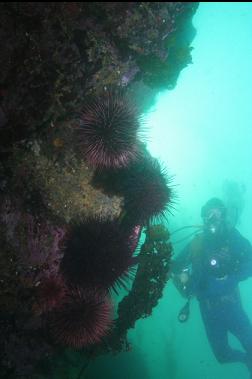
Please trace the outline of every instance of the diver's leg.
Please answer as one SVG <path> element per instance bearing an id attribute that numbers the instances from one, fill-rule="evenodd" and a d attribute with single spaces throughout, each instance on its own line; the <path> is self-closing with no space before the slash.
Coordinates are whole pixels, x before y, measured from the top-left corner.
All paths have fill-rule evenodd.
<path id="1" fill-rule="evenodd" d="M 251 377 L 252 379 L 252 325 L 248 317 L 243 309 L 241 304 L 238 303 L 232 313 L 230 319 L 231 317 L 230 324 L 230 331 L 241 343 L 247 354 L 246 360 L 246 364 L 250 372 Z"/>
<path id="2" fill-rule="evenodd" d="M 206 307 L 201 307 L 201 311 L 202 317 L 205 327 L 209 343 L 215 356 L 219 363 L 243 362 L 244 364 L 246 361 L 246 354 L 238 350 L 233 349 L 229 346 L 228 339 L 228 324 L 226 318 L 225 312 L 221 312 L 220 309 L 213 309 L 212 308 L 210 312 Z"/>

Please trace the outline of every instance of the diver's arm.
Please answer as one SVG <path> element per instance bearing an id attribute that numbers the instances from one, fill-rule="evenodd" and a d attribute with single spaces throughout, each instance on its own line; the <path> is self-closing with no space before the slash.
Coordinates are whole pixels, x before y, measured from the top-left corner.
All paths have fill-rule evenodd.
<path id="1" fill-rule="evenodd" d="M 240 233 L 237 229 L 234 229 L 232 237 L 230 241 L 234 256 L 233 257 L 233 268 L 231 272 L 230 272 L 228 276 L 231 280 L 236 281 L 237 285 L 241 281 L 245 280 L 251 276 L 252 276 L 252 246 L 250 242 L 244 237 Z"/>
<path id="2" fill-rule="evenodd" d="M 239 263 L 237 271 L 236 273 L 234 274 L 238 276 L 239 281 L 243 281 L 252 276 L 252 247 L 249 241 L 245 238 L 241 236 L 241 246 L 239 259 Z"/>
<path id="3" fill-rule="evenodd" d="M 185 246 L 185 247 L 177 257 L 172 261 L 171 266 L 171 272 L 174 274 L 179 274 L 183 272 L 184 268 L 188 267 L 191 263 L 190 250 L 190 244 L 189 244 Z"/>
<path id="4" fill-rule="evenodd" d="M 178 290 L 182 296 L 187 298 L 193 296 L 193 293 L 192 288 L 195 286 L 192 286 L 191 271 L 192 262 L 191 261 L 191 253 L 190 244 L 188 244 L 182 251 L 175 260 L 173 260 L 171 267 L 171 275 L 175 286 Z"/>

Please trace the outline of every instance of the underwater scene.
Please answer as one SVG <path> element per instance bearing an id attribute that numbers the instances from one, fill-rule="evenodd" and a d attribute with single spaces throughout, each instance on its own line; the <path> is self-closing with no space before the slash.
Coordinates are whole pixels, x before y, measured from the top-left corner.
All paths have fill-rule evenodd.
<path id="1" fill-rule="evenodd" d="M 252 379 L 252 195 L 251 151 L 252 147 L 252 2 L 0 2 L 0 340 L 0 379 Z"/>

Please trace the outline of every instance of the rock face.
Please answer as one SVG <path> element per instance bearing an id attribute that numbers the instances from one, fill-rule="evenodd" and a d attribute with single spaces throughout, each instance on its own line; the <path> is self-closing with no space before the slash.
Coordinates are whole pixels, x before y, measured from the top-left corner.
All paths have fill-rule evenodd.
<path id="1" fill-rule="evenodd" d="M 0 67 L 1 127 L 5 127 L 8 121 L 12 132 L 5 138 L 16 139 L 39 128 L 45 128 L 71 112 L 75 112 L 82 107 L 84 97 L 88 94 L 103 91 L 105 87 L 115 86 L 132 88 L 133 94 L 149 87 L 149 96 L 144 91 L 145 99 L 161 89 L 173 88 L 182 69 L 191 63 L 190 44 L 195 34 L 191 19 L 199 3 L 171 2 L 130 2 L 118 3 L 114 2 L 82 3 L 75 2 L 43 3 L 26 2 L 16 3 L 0 3 L 0 40 L 5 42 L 1 44 Z M 139 96 L 138 101 L 140 105 L 147 106 L 148 102 Z"/>
<path id="2" fill-rule="evenodd" d="M 99 256 L 110 257 L 111 263 L 106 261 L 106 277 L 112 280 L 110 287 L 114 289 L 114 283 L 124 286 L 126 278 L 134 280 L 130 294 L 119 305 L 117 319 L 105 345 L 91 346 L 93 355 L 112 350 L 121 351 L 126 345 L 127 330 L 141 317 L 147 317 L 158 302 L 166 282 L 172 248 L 166 237 L 157 242 L 151 224 L 155 217 L 166 212 L 172 199 L 172 189 L 164 171 L 150 155 L 142 143 L 138 129 L 141 125 L 141 114 L 149 107 L 160 90 L 173 88 L 182 69 L 191 63 L 191 42 L 195 34 L 191 21 L 199 3 L 167 2 L 106 2 L 12 3 L 2 2 L 0 6 L 0 39 L 1 43 L 0 70 L 0 247 L 0 357 L 3 374 L 9 378 L 35 378 L 35 368 L 44 368 L 40 358 L 47 359 L 54 353 L 58 341 L 66 341 L 66 347 L 89 348 L 87 341 L 97 343 L 111 324 L 109 311 L 111 307 L 110 291 L 105 288 L 90 288 L 86 280 L 84 286 L 73 286 L 67 281 L 61 268 L 67 246 L 71 246 L 69 257 L 74 272 L 92 272 L 76 267 L 84 261 L 87 266 L 89 261 L 85 253 L 88 243 L 88 254 L 99 261 Z M 101 238 L 102 244 L 86 235 L 83 227 L 90 222 Z M 62 319 L 68 334 L 67 338 L 58 334 L 57 328 L 50 333 L 53 319 L 61 326 Z M 148 238 L 137 257 L 134 253 L 144 227 Z M 125 254 L 121 258 L 109 253 L 115 244 L 117 254 Z M 110 232 L 104 233 L 100 225 L 109 225 Z M 143 193 L 148 193 L 147 202 L 140 202 Z M 113 231 L 117 228 L 120 238 L 114 238 Z M 71 258 L 78 249 L 78 262 Z M 88 105 L 90 99 L 95 99 L 93 109 Z M 150 177 L 150 171 L 155 179 L 155 188 Z M 131 268 L 137 264 L 136 276 Z M 129 97 L 135 109 L 129 108 Z M 90 277 L 90 283 L 96 283 L 95 277 Z M 98 265 L 92 267 L 95 276 Z M 75 342 L 80 333 L 83 338 Z M 127 115 L 133 115 L 130 123 Z M 83 323 L 82 313 L 86 315 Z"/>

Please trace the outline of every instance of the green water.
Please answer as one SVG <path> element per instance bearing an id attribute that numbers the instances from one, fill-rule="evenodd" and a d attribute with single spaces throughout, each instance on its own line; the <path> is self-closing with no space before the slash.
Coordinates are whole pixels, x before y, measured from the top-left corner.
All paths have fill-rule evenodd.
<path id="1" fill-rule="evenodd" d="M 214 196 L 225 198 L 227 185 L 231 181 L 235 182 L 243 197 L 244 207 L 237 229 L 252 242 L 251 226 L 252 204 L 252 174 L 251 170 L 252 112 L 251 100 L 252 94 L 252 3 L 216 3 L 201 3 L 193 21 L 198 33 L 193 42 L 193 64 L 182 71 L 175 90 L 160 95 L 157 104 L 148 117 L 150 128 L 149 135 L 150 139 L 149 148 L 152 154 L 160 158 L 175 177 L 174 181 L 178 197 L 178 202 L 173 216 L 169 216 L 169 227 L 172 231 L 182 226 L 200 223 L 200 208 L 207 199 Z M 104 378 L 109 379 L 216 379 L 220 378 L 237 379 L 248 379 L 246 367 L 238 363 L 221 365 L 217 362 L 210 349 L 198 309 L 197 300 L 193 301 L 190 318 L 186 324 L 178 324 L 177 315 L 184 302 L 169 281 L 164 296 L 150 318 L 138 321 L 135 329 L 130 331 L 129 338 L 133 349 L 128 353 L 110 357 L 101 357 L 89 366 L 85 374 L 88 379 Z M 252 320 L 252 279 L 240 284 L 244 307 Z M 183 246 L 182 242 L 174 245 L 177 254 Z M 230 343 L 238 347 L 239 343 L 233 338 Z"/>

